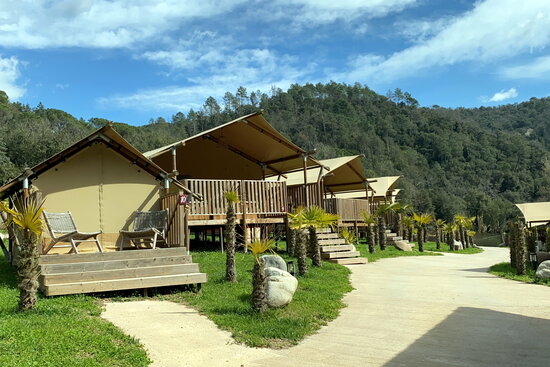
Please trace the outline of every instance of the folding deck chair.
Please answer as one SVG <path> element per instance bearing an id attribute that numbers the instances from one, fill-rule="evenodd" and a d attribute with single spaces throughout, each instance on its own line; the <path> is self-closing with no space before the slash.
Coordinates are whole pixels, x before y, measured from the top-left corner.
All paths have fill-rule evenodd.
<path id="1" fill-rule="evenodd" d="M 133 230 L 129 231 L 121 230 L 122 239 L 120 243 L 120 250 L 123 250 L 125 239 L 126 239 L 137 248 L 140 248 L 140 246 L 150 244 L 152 249 L 156 248 L 157 243 L 162 243 L 166 244 L 166 238 L 168 219 L 168 209 L 160 211 L 154 211 L 142 212 L 136 211 L 133 223 Z"/>
<path id="2" fill-rule="evenodd" d="M 77 246 L 84 242 L 95 242 L 99 252 L 104 252 L 97 236 L 102 233 L 101 231 L 95 232 L 79 232 L 70 211 L 63 213 L 50 213 L 43 211 L 44 218 L 53 242 L 44 249 L 44 254 L 46 254 L 54 247 L 71 247 L 70 253 L 78 254 Z M 59 242 L 67 242 L 71 245 L 58 245 Z"/>

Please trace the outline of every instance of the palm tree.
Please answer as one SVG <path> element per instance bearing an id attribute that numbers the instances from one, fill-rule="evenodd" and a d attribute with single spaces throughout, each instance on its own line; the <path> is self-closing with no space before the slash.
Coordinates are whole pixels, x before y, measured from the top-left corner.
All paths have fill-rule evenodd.
<path id="1" fill-rule="evenodd" d="M 467 248 L 466 239 L 465 232 L 464 234 L 465 229 L 464 227 L 467 221 L 467 217 L 464 216 L 459 214 L 454 215 L 454 220 L 458 227 L 460 240 L 463 246 L 463 248 Z"/>
<path id="2" fill-rule="evenodd" d="M 23 311 L 29 310 L 35 307 L 37 298 L 36 294 L 39 286 L 38 279 L 39 274 L 38 265 L 38 243 L 43 231 L 43 222 L 41 218 L 44 201 L 40 202 L 33 198 L 25 198 L 17 201 L 15 206 L 11 208 L 4 202 L 0 202 L 0 211 L 5 211 L 8 215 L 8 225 L 14 224 L 19 229 L 21 236 L 18 261 L 16 262 L 18 279 L 18 286 L 20 294 L 19 303 L 19 309 Z"/>
<path id="3" fill-rule="evenodd" d="M 513 220 L 508 223 L 508 230 L 507 243 L 509 247 L 510 257 L 510 262 L 511 266 L 515 269 L 517 268 L 517 257 L 516 259 L 517 253 L 516 247 L 517 243 L 517 235 L 518 237 L 517 231 L 516 224 Z"/>
<path id="4" fill-rule="evenodd" d="M 394 232 L 400 237 L 404 237 L 403 232 L 403 216 L 411 211 L 412 207 L 412 206 L 407 204 L 403 205 L 397 202 L 393 208 L 393 210 L 395 217 Z"/>
<path id="5" fill-rule="evenodd" d="M 415 222 L 414 221 L 413 217 L 409 216 L 405 216 L 402 220 L 404 226 L 407 230 L 407 238 L 409 242 L 412 242 L 413 240 L 413 231 Z"/>
<path id="6" fill-rule="evenodd" d="M 441 247 L 442 237 L 442 233 L 444 228 L 446 224 L 444 220 L 440 219 L 438 219 L 435 221 L 436 231 L 436 249 L 438 249 L 438 251 Z"/>
<path id="7" fill-rule="evenodd" d="M 516 225 L 517 236 L 516 238 L 517 242 L 516 247 L 516 261 L 517 265 L 516 267 L 516 271 L 518 275 L 525 275 L 527 271 L 527 255 L 525 233 L 525 229 L 523 223 L 517 220 Z"/>
<path id="8" fill-rule="evenodd" d="M 375 215 L 370 213 L 365 212 L 362 214 L 366 227 L 366 235 L 367 243 L 369 250 L 371 254 L 375 252 L 375 239 L 374 226 L 377 222 L 377 219 Z"/>
<path id="9" fill-rule="evenodd" d="M 321 228 L 332 227 L 338 220 L 338 216 L 327 212 L 318 206 L 311 206 L 303 210 L 303 219 L 305 227 L 307 227 L 309 234 L 309 251 L 312 261 L 312 266 L 322 266 L 320 249 L 317 237 L 317 228 Z"/>
<path id="10" fill-rule="evenodd" d="M 307 262 L 306 243 L 305 245 L 306 240 L 304 230 L 307 226 L 304 217 L 304 207 L 297 207 L 294 212 L 288 213 L 289 221 L 290 228 L 296 231 L 294 244 L 295 248 L 295 254 L 298 259 L 298 271 L 300 275 L 304 275 L 308 272 Z"/>
<path id="11" fill-rule="evenodd" d="M 375 210 L 375 214 L 377 218 L 378 241 L 380 246 L 380 250 L 385 250 L 386 246 L 386 222 L 385 217 L 386 213 L 391 212 L 396 204 L 382 204 Z"/>
<path id="12" fill-rule="evenodd" d="M 270 250 L 273 246 L 275 240 L 267 239 L 257 240 L 251 243 L 247 244 L 247 248 L 255 255 L 255 262 L 253 270 L 253 276 L 252 281 L 253 289 L 251 299 L 251 303 L 252 309 L 256 312 L 262 312 L 266 311 L 268 307 L 266 289 L 266 278 L 264 266 L 258 255 Z"/>
<path id="13" fill-rule="evenodd" d="M 417 234 L 418 240 L 418 248 L 420 252 L 424 252 L 424 248 L 423 248 L 426 229 L 427 225 L 433 220 L 432 216 L 428 214 L 421 214 L 413 213 L 413 218 L 417 224 L 418 236 Z"/>
<path id="14" fill-rule="evenodd" d="M 454 249 L 455 233 L 458 227 L 457 227 L 455 223 L 451 222 L 448 222 L 444 227 L 444 232 L 445 232 L 447 236 L 446 241 L 449 246 L 450 250 L 453 251 Z"/>
<path id="15" fill-rule="evenodd" d="M 346 243 L 346 245 L 353 245 L 357 243 L 357 237 L 354 231 L 350 231 L 347 227 L 344 227 L 340 232 L 340 234 L 345 241 Z"/>
<path id="16" fill-rule="evenodd" d="M 236 239 L 236 221 L 235 204 L 239 202 L 239 198 L 237 192 L 233 191 L 228 191 L 225 193 L 226 205 L 227 203 L 225 233 L 226 251 L 226 280 L 230 282 L 237 282 L 235 259 Z"/>

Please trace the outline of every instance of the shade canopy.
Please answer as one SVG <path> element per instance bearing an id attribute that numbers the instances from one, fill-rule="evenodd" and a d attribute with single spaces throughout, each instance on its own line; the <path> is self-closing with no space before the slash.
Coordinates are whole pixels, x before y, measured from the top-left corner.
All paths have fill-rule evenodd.
<path id="1" fill-rule="evenodd" d="M 397 194 L 394 192 L 397 181 L 401 176 L 386 176 L 383 177 L 368 178 L 369 184 L 371 188 L 372 188 L 374 192 L 373 197 L 379 197 L 394 196 Z"/>
<path id="2" fill-rule="evenodd" d="M 338 192 L 356 190 L 362 190 L 365 194 L 365 184 L 366 178 L 361 163 L 361 155 L 356 155 L 323 160 L 319 160 L 320 166 L 308 168 L 307 173 L 307 182 L 310 183 L 318 182 L 322 177 L 324 185 L 326 191 L 334 193 Z M 286 179 L 277 177 L 270 177 L 269 180 L 278 180 L 285 181 L 288 187 L 304 185 L 304 172 L 303 171 L 293 172 L 288 174 Z"/>
<path id="3" fill-rule="evenodd" d="M 536 202 L 534 203 L 528 203 L 516 204 L 516 205 L 522 213 L 525 219 L 526 223 L 531 224 L 544 224 L 550 222 L 550 202 Z"/>
<path id="4" fill-rule="evenodd" d="M 126 159 L 150 174 L 158 180 L 168 177 L 168 173 L 147 158 L 113 129 L 111 125 L 106 125 L 65 149 L 22 173 L 21 175 L 10 181 L 0 188 L 0 199 L 8 196 L 21 189 L 25 178 L 31 181 L 35 179 L 45 172 L 64 162 L 76 154 L 89 147 L 95 144 L 100 143 L 105 145 Z M 173 181 L 175 185 L 187 191 L 179 182 Z"/>
<path id="5" fill-rule="evenodd" d="M 261 179 L 266 176 L 283 174 L 303 167 L 305 151 L 286 138 L 270 125 L 260 112 L 244 116 L 232 121 L 183 140 L 145 153 L 143 154 L 165 170 L 170 171 L 177 170 L 181 177 L 188 178 L 215 179 Z M 309 166 L 319 166 L 318 162 L 307 156 L 307 162 Z M 175 168 L 173 157 L 174 152 L 176 160 Z"/>
<path id="6" fill-rule="evenodd" d="M 355 190 L 357 191 L 353 191 L 345 192 L 335 193 L 335 197 L 337 198 L 346 199 L 366 199 L 366 197 L 365 190 Z M 396 198 L 397 194 L 402 190 L 398 189 L 393 189 L 392 193 L 390 198 L 392 203 L 396 201 Z M 385 197 L 381 196 L 374 196 L 375 199 L 379 198 L 381 199 Z"/>

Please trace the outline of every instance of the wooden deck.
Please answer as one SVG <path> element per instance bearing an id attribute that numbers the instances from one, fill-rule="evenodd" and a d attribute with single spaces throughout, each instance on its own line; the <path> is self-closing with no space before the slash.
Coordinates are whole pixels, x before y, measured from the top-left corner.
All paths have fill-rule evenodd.
<path id="1" fill-rule="evenodd" d="M 39 260 L 41 274 L 39 280 L 41 289 L 46 296 L 99 292 L 192 284 L 199 284 L 207 281 L 207 275 L 200 272 L 198 264 L 193 263 L 185 248 L 172 248 L 148 250 L 133 250 L 113 252 L 77 254 L 49 255 L 42 255 Z"/>

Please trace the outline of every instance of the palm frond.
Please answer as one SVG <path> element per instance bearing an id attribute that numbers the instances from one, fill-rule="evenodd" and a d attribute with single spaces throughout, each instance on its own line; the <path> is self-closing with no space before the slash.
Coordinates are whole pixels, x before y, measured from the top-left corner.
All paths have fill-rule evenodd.
<path id="1" fill-rule="evenodd" d="M 240 201 L 238 193 L 235 191 L 226 191 L 224 195 L 227 202 L 232 203 L 239 203 Z"/>

